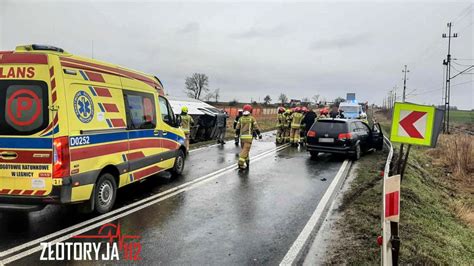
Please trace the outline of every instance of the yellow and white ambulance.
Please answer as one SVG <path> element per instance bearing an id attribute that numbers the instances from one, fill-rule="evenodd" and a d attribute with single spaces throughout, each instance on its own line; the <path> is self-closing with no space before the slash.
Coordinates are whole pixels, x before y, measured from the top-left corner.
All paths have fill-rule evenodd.
<path id="1" fill-rule="evenodd" d="M 79 203 L 87 209 L 102 213 L 110 211 L 113 207 L 117 193 L 117 189 L 163 171 L 168 170 L 178 175 L 183 171 L 186 152 L 184 145 L 184 133 L 179 127 L 179 122 L 164 94 L 162 83 L 156 77 L 114 65 L 72 55 L 59 48 L 41 45 L 18 46 L 14 51 L 0 51 L 0 210 L 37 210 L 50 203 L 62 204 Z"/>

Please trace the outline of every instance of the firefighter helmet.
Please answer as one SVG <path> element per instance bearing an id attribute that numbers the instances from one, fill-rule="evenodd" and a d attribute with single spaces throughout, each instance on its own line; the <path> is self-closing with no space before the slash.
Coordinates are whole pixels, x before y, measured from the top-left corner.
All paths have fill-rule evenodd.
<path id="1" fill-rule="evenodd" d="M 284 113 L 285 112 L 285 108 L 283 107 L 279 107 L 278 109 L 278 113 Z"/>
<path id="2" fill-rule="evenodd" d="M 183 106 L 181 109 L 181 112 L 184 113 L 188 113 L 188 107 L 187 106 Z"/>
<path id="3" fill-rule="evenodd" d="M 252 106 L 248 104 L 247 104 L 243 106 L 243 114 L 246 115 L 250 114 L 252 111 Z"/>
<path id="4" fill-rule="evenodd" d="M 301 112 L 302 111 L 301 107 L 295 107 L 295 112 Z"/>

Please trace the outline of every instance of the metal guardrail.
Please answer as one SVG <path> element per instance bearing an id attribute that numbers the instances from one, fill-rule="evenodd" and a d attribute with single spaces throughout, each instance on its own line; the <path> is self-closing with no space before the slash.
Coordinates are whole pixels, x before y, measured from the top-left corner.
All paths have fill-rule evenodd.
<path id="1" fill-rule="evenodd" d="M 381 218 L 381 222 L 383 230 L 382 238 L 383 242 L 382 247 L 381 261 L 381 265 L 385 266 L 386 265 L 392 265 L 392 251 L 391 247 L 388 247 L 389 243 L 391 239 L 391 227 L 390 222 L 386 222 L 384 218 L 385 203 L 385 182 L 383 182 L 383 189 L 382 193 L 383 205 Z M 389 153 L 385 165 L 383 176 L 384 180 L 388 178 L 390 173 L 390 166 L 393 156 L 394 151 L 393 146 L 389 139 L 384 135 L 384 141 L 385 145 L 389 148 Z"/>

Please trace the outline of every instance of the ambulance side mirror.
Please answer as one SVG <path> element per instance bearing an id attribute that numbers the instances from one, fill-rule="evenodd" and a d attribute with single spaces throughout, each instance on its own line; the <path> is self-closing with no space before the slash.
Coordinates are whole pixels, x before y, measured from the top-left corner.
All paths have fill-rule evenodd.
<path id="1" fill-rule="evenodd" d="M 181 124 L 181 116 L 179 115 L 175 115 L 175 127 L 179 127 Z"/>

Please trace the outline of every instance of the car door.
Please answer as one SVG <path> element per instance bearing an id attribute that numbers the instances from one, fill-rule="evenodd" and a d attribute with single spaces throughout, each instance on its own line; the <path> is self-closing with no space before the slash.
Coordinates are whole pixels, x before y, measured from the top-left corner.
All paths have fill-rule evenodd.
<path id="1" fill-rule="evenodd" d="M 379 151 L 383 149 L 384 138 L 383 133 L 381 129 L 381 127 L 379 123 L 374 123 L 374 124 L 371 130 L 371 144 L 372 148 L 374 148 Z"/>
<path id="2" fill-rule="evenodd" d="M 359 121 L 356 122 L 359 133 L 361 148 L 363 151 L 367 151 L 369 149 L 370 145 L 369 146 L 370 129 L 367 125 Z"/>

